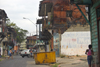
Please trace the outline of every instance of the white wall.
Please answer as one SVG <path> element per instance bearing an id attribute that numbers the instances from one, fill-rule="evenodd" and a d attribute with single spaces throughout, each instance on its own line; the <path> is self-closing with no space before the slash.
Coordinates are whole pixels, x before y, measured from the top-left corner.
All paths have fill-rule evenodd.
<path id="1" fill-rule="evenodd" d="M 0 52 L 2 56 L 3 54 L 3 48 L 1 47 L 0 46 L 1 52 Z"/>
<path id="2" fill-rule="evenodd" d="M 61 54 L 70 55 L 85 55 L 85 51 L 88 47 L 89 44 L 91 44 L 90 31 L 85 31 L 87 32 L 64 32 L 66 33 L 62 34 L 61 47 Z"/>

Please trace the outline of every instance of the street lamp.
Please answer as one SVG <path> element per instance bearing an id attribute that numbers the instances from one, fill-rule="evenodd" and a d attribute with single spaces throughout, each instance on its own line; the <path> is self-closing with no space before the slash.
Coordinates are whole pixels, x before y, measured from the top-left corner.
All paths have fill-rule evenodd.
<path id="1" fill-rule="evenodd" d="M 37 25 L 32 21 L 28 18 L 23 17 L 23 19 L 26 19 L 33 23 L 36 27 L 36 36 L 37 34 Z"/>

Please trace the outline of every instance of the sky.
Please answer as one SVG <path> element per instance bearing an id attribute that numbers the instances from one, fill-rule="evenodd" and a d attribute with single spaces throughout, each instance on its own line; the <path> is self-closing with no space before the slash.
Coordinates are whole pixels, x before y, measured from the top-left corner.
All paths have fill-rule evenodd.
<path id="1" fill-rule="evenodd" d="M 35 35 L 36 33 L 36 27 L 35 22 L 36 24 L 36 19 L 37 19 L 41 18 L 38 16 L 39 8 L 39 4 L 41 0 L 0 0 L 0 9 L 6 10 L 4 11 L 8 14 L 7 15 L 11 22 L 15 23 L 17 26 L 25 30 L 28 30 L 30 32 L 26 35 L 28 36 L 31 35 Z M 23 19 L 23 17 L 27 18 L 29 19 Z M 30 20 L 32 21 L 29 21 Z"/>

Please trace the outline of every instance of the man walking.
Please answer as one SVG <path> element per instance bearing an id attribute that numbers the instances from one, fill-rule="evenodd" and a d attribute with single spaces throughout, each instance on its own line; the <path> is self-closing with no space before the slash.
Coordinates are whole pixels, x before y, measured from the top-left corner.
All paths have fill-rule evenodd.
<path id="1" fill-rule="evenodd" d="M 11 57 L 13 60 L 12 52 L 12 48 L 11 50 L 10 48 L 9 52 L 8 56 L 9 55 L 8 59 Z"/>

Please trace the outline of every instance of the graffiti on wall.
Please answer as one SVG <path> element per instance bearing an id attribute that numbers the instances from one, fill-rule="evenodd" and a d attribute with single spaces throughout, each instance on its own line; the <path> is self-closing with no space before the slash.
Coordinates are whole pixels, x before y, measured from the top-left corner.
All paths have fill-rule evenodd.
<path id="1" fill-rule="evenodd" d="M 77 49 L 79 49 L 81 51 L 80 53 L 78 53 L 78 54 L 82 54 L 83 53 L 84 55 L 85 53 L 83 53 L 88 48 L 88 45 L 91 43 L 91 40 L 90 40 L 91 38 L 90 38 L 90 32 L 66 32 L 64 34 L 62 34 L 62 40 L 61 40 L 61 53 L 63 53 L 64 52 L 64 54 L 67 54 L 68 53 L 70 55 L 71 54 L 71 55 L 76 53 L 77 54 Z M 64 52 L 64 51 L 67 51 L 67 52 Z M 82 48 L 80 49 L 80 48 Z M 75 51 L 76 50 L 76 52 Z M 69 53 L 68 52 L 69 52 Z M 82 52 L 82 53 L 81 53 Z"/>
<path id="2" fill-rule="evenodd" d="M 60 43 L 59 45 L 60 40 L 59 42 L 60 38 L 59 40 L 59 34 L 58 33 L 54 33 L 54 49 L 56 52 L 56 56 L 59 56 L 59 51 Z"/>

